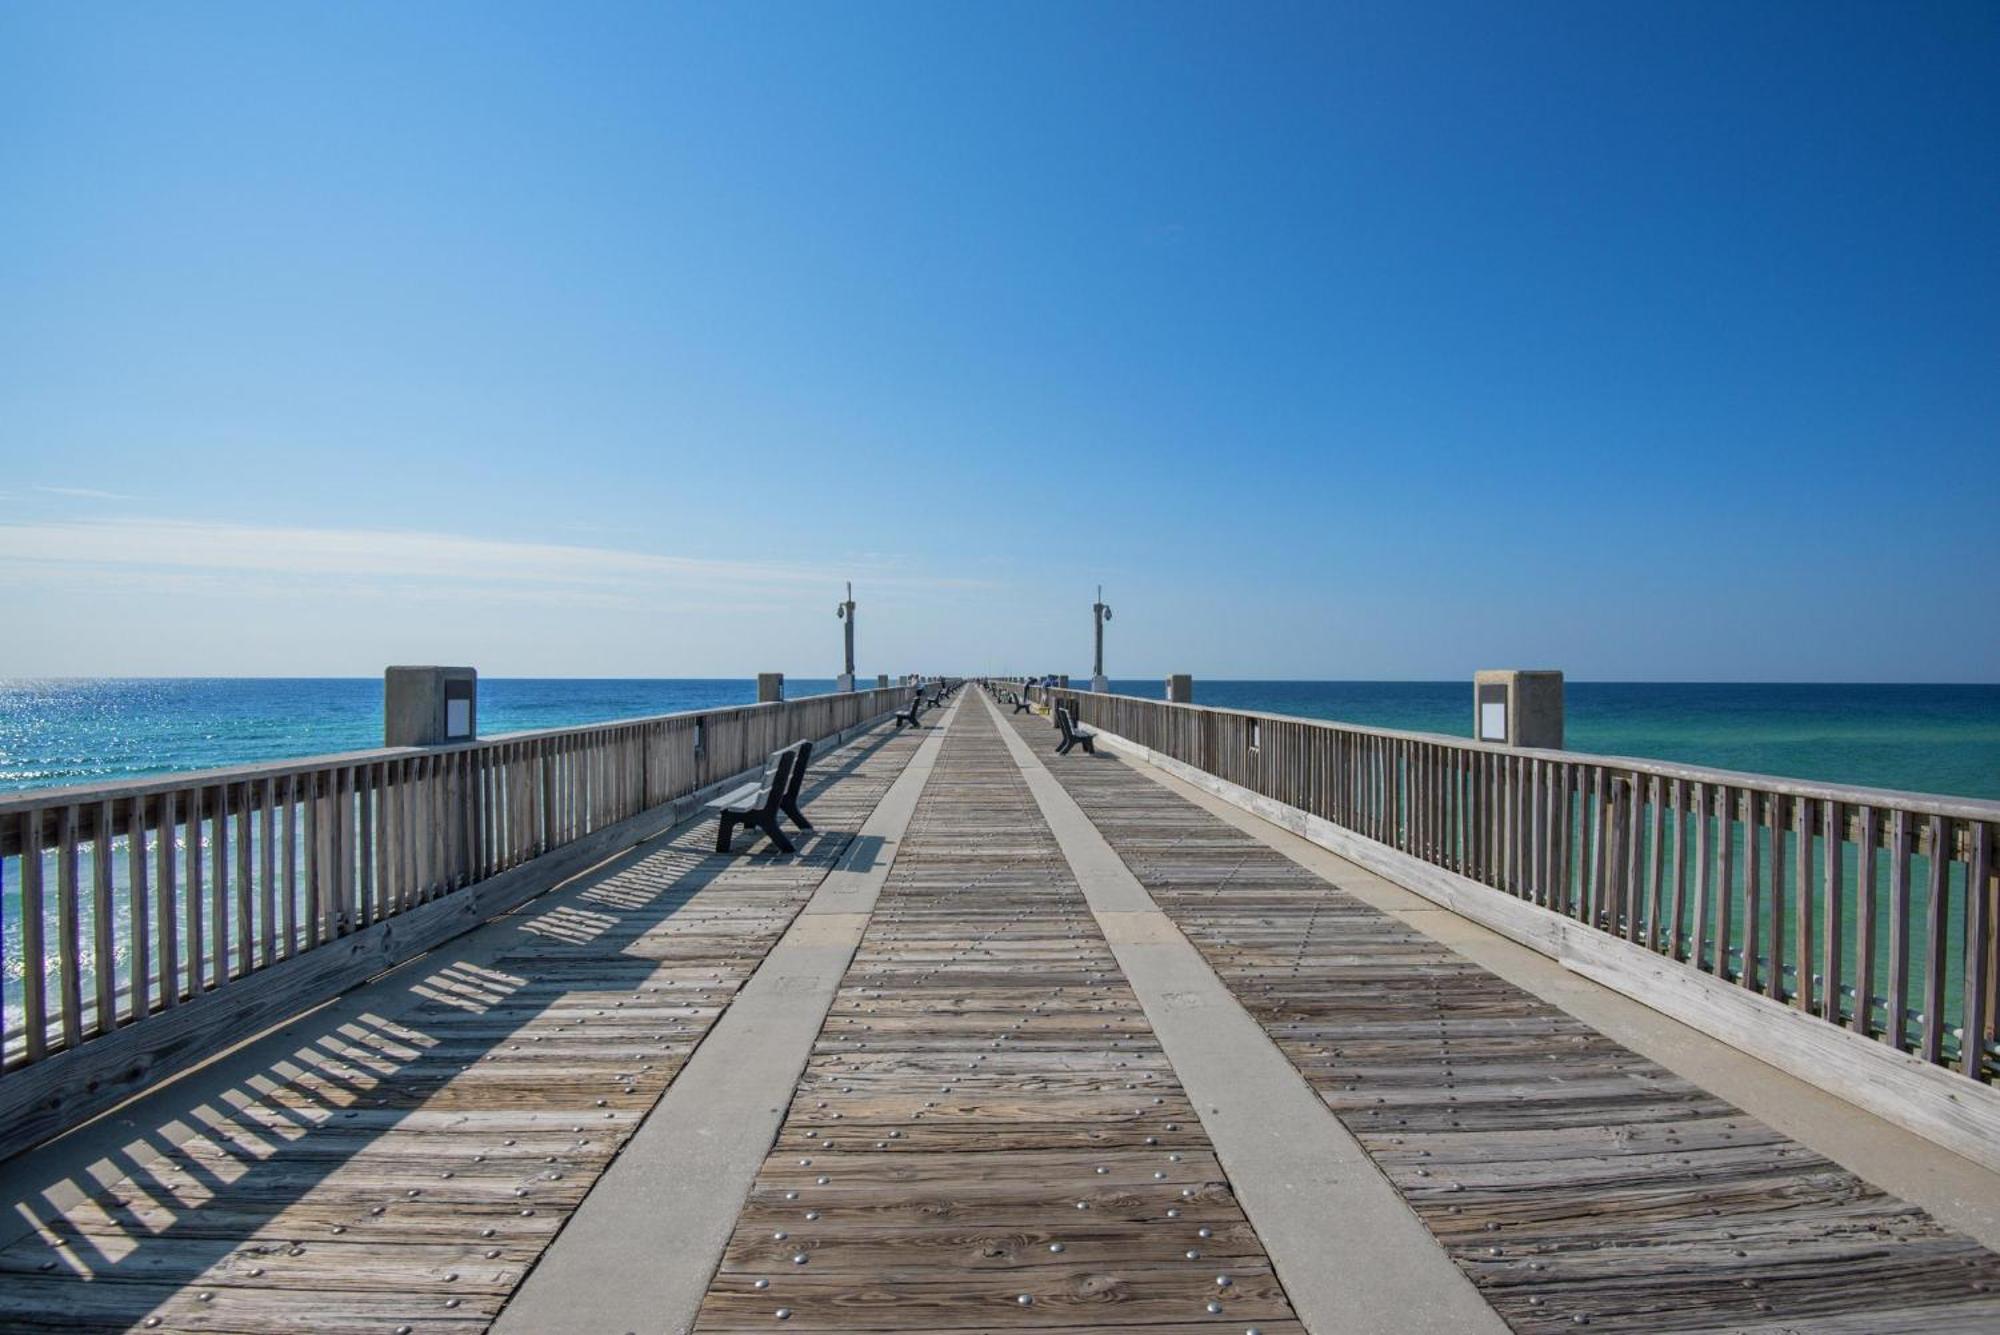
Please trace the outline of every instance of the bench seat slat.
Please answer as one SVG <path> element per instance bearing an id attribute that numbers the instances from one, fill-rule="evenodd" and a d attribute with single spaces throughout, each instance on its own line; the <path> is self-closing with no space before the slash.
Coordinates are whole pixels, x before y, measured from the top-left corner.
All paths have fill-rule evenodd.
<path id="1" fill-rule="evenodd" d="M 720 796 L 705 804 L 705 810 L 723 810 L 739 808 L 754 809 L 762 804 L 764 797 L 768 792 L 768 788 L 760 782 L 751 782 Z"/>

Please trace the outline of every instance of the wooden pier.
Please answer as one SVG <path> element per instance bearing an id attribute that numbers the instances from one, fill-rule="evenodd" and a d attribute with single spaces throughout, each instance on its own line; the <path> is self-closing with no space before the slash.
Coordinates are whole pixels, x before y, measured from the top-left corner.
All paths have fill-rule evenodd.
<path id="1" fill-rule="evenodd" d="M 1949 1331 L 2000 1328 L 2000 1174 L 1663 1018 L 1392 882 L 1115 749 L 1055 757 L 1048 718 L 1004 712 L 970 686 L 911 731 L 887 726 L 901 691 L 733 711 L 734 722 L 634 724 L 610 766 L 578 747 L 520 741 L 490 765 L 483 752 L 440 752 L 439 809 L 477 792 L 508 798 L 513 819 L 429 843 L 444 879 L 364 879 L 333 843 L 309 875 L 327 940 L 287 950 L 285 915 L 258 908 L 257 861 L 244 849 L 244 967 L 143 966 L 154 1000 L 106 985 L 67 1050 L 57 1014 L 0 1074 L 0 1094 L 66 1054 L 121 1072 L 159 1017 L 161 970 L 188 1012 L 324 952 L 510 874 L 517 881 L 473 920 L 394 946 L 366 937 L 380 967 L 331 978 L 225 1053 L 251 1019 L 228 1015 L 205 1064 L 0 1165 L 0 1329 L 268 1331 L 1142 1331 L 1557 1330 Z M 804 792 L 815 830 L 789 858 L 747 839 L 720 855 L 689 803 L 795 732 L 830 740 Z M 2 833 L 71 850 L 159 819 L 159 794 L 118 792 Z M 360 785 L 400 813 L 398 754 L 335 764 L 316 832 Z M 1951 1043 L 1933 1022 L 1936 1075 L 1985 1097 L 1978 1025 Z M 278 788 L 256 775 L 209 781 L 220 829 Z M 1976 816 L 1954 842 L 1986 885 L 1988 835 Z M 585 789 L 563 787 L 563 754 L 601 776 Z M 585 818 L 567 834 L 550 822 L 576 795 Z M 54 1106 L 94 1112 L 85 1090 Z"/>

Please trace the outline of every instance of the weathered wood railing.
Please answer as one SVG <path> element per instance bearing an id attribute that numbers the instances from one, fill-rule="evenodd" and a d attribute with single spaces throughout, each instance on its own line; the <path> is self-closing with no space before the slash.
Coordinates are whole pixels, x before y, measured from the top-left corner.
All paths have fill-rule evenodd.
<path id="1" fill-rule="evenodd" d="M 1843 786 L 1637 759 L 1516 748 L 1453 738 L 1118 696 L 1031 688 L 1035 698 L 1067 700 L 1082 721 L 1197 770 L 1755 992 L 1986 1083 L 1994 1081 L 2000 989 L 2000 803 Z"/>
<path id="2" fill-rule="evenodd" d="M 417 911 L 758 764 L 773 750 L 798 738 L 825 738 L 906 705 L 913 688 L 898 687 L 498 737 L 436 748 L 375 750 L 113 783 L 32 790 L 0 796 L 0 944 L 7 976 L 0 997 L 0 1110 L 15 1105 L 4 1092 L 53 1059 L 86 1053 L 101 1039 L 243 990 L 266 973 L 288 973 L 301 990 L 265 1003 L 272 1013 L 315 1003 L 314 986 L 351 979 L 353 970 L 312 962 L 375 928 L 380 938 Z M 109 1086 L 136 1073 L 93 1064 L 77 1078 Z M 399 951 L 375 942 L 371 957 L 391 962 Z M 157 1072 L 157 1053 L 133 1059 Z"/>

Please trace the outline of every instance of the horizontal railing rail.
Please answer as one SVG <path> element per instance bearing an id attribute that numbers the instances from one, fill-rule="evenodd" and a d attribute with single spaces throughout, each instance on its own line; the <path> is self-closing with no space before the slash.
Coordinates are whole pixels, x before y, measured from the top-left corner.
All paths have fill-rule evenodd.
<path id="1" fill-rule="evenodd" d="M 914 687 L 896 687 L 508 735 L 437 747 L 380 749 L 107 783 L 27 790 L 0 796 L 0 1037 L 0 1079 L 154 1017 L 497 875 L 761 763 L 769 752 L 800 738 L 824 738 L 887 715 L 910 699 Z"/>
<path id="2" fill-rule="evenodd" d="M 1642 759 L 1513 747 L 1459 738 L 1085 692 L 1031 688 L 1034 699 L 1066 701 L 1081 721 L 1205 773 L 1832 1023 L 1988 1084 L 2000 1063 L 2000 864 L 2000 802 L 1837 785 Z"/>

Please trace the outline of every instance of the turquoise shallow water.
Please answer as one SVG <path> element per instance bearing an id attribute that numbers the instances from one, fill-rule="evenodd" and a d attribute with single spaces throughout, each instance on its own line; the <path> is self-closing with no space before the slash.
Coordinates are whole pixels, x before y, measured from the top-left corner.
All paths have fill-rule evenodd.
<path id="1" fill-rule="evenodd" d="M 2000 685 L 1638 683 L 1568 682 L 1565 689 L 1567 749 L 1675 761 L 1766 774 L 1923 792 L 2000 799 Z M 1471 736 L 1470 683 L 1196 681 L 1195 700 L 1201 704 L 1343 721 L 1367 726 Z M 1112 681 L 1114 692 L 1162 698 L 1163 681 Z"/>
<path id="2" fill-rule="evenodd" d="M 382 683 L 374 678 L 298 679 L 185 678 L 177 679 L 0 680 L 0 790 L 89 782 L 378 747 L 382 739 Z M 484 736 L 750 703 L 755 699 L 755 679 L 481 679 L 478 730 Z M 786 685 L 791 697 L 831 692 L 833 679 L 792 679 Z"/>
<path id="3" fill-rule="evenodd" d="M 1663 759 L 1827 781 L 2000 799 L 2000 685 L 1669 684 L 1569 682 L 1567 728 L 1570 749 Z M 0 681 L 0 790 L 83 782 L 373 747 L 381 737 L 381 685 L 378 679 L 102 679 L 57 681 Z M 484 678 L 480 690 L 480 726 L 484 735 L 750 702 L 755 696 L 751 679 L 592 680 Z M 1470 685 L 1462 682 L 1304 682 L 1200 680 L 1196 688 L 1199 703 L 1462 736 L 1470 734 Z M 1120 692 L 1159 698 L 1160 679 L 1112 682 Z M 787 690 L 795 696 L 833 690 L 833 680 L 792 679 Z"/>

